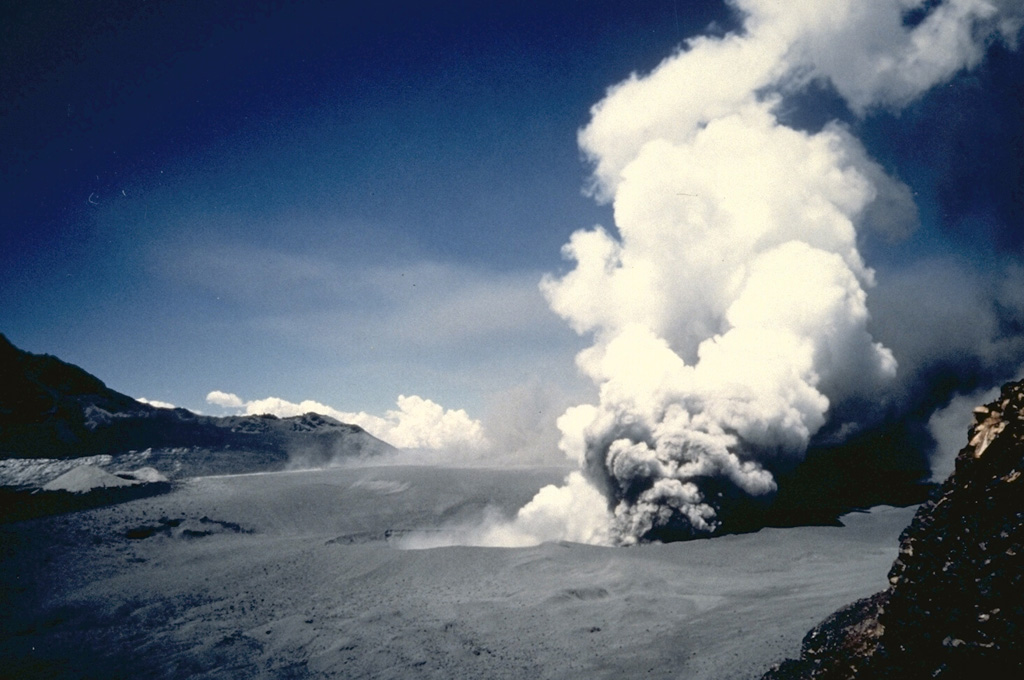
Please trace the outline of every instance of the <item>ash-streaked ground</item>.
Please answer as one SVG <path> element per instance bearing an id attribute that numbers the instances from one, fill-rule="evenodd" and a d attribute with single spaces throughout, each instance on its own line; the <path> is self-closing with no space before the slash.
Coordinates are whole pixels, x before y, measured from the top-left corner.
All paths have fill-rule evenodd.
<path id="1" fill-rule="evenodd" d="M 393 466 L 198 478 L 181 482 L 172 493 L 93 510 L 0 526 L 0 652 L 8 677 L 54 677 L 635 678 L 755 678 L 773 663 L 797 653 L 804 632 L 838 607 L 883 588 L 901 529 L 910 521 L 914 509 L 881 508 L 843 517 L 845 526 L 778 529 L 675 544 L 609 548 L 557 542 L 526 548 L 447 547 L 406 550 L 419 536 L 436 540 L 451 527 L 468 527 L 496 514 L 512 514 L 544 484 L 560 482 L 564 469 L 455 469 Z"/>

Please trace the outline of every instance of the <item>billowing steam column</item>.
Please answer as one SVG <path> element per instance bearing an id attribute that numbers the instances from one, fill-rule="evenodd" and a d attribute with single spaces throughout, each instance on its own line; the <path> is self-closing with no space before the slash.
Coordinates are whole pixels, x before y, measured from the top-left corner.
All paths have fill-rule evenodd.
<path id="1" fill-rule="evenodd" d="M 594 343 L 576 357 L 579 368 L 599 386 L 600 402 L 571 408 L 559 419 L 563 451 L 582 465 L 561 488 L 546 487 L 520 512 L 512 529 L 524 536 L 622 544 L 666 536 L 681 537 L 715 531 L 728 500 L 768 495 L 777 488 L 773 472 L 798 462 L 836 404 L 883 389 L 898 369 L 893 353 L 870 337 L 866 301 L 874 277 L 857 250 L 858 231 L 867 228 L 904 235 L 916 226 L 917 214 L 908 187 L 887 175 L 844 126 L 833 123 L 811 132 L 783 126 L 778 117 L 786 94 L 826 78 L 858 114 L 875 105 L 898 106 L 979 59 L 989 36 L 1019 30 L 1019 17 L 1005 17 L 987 2 L 946 2 L 910 26 L 902 13 L 922 3 L 892 0 L 803 3 L 739 0 L 733 3 L 746 15 L 742 34 L 696 38 L 645 77 L 634 76 L 609 90 L 578 139 L 594 166 L 593 195 L 613 203 L 616 229 L 578 230 L 562 251 L 576 266 L 563 277 L 546 277 L 541 286 L 554 310 Z M 857 423 L 833 424 L 837 432 L 856 430 Z"/>
<path id="2" fill-rule="evenodd" d="M 810 438 L 824 424 L 831 400 L 878 388 L 897 370 L 893 355 L 869 336 L 865 291 L 874 283 L 856 248 L 856 229 L 878 192 L 872 178 L 882 175 L 851 136 L 834 126 L 811 136 L 777 124 L 770 102 L 750 102 L 743 110 L 695 127 L 677 143 L 658 138 L 641 144 L 634 158 L 623 167 L 613 193 L 618 239 L 600 229 L 575 233 L 564 253 L 578 264 L 565 278 L 544 280 L 543 288 L 553 308 L 582 333 L 593 332 L 595 343 L 577 357 L 580 368 L 600 386 L 600 404 L 577 409 L 562 420 L 566 453 L 581 459 L 586 479 L 605 494 L 614 517 L 611 537 L 620 543 L 641 539 L 660 529 L 707 531 L 716 527 L 716 504 L 702 489 L 710 484 L 719 493 L 765 494 L 775 490 L 771 461 L 802 457 Z M 595 126 L 607 109 L 603 105 L 595 111 Z"/>

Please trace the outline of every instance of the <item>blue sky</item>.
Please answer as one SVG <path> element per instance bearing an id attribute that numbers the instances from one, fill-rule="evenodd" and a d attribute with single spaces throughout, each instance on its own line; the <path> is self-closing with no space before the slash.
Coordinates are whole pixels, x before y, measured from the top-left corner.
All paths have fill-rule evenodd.
<path id="1" fill-rule="evenodd" d="M 567 360 L 570 377 L 574 337 L 542 302 L 521 300 L 545 272 L 562 266 L 558 250 L 574 229 L 608 219 L 608 211 L 581 194 L 586 176 L 574 135 L 606 87 L 637 69 L 651 68 L 674 47 L 685 26 L 695 31 L 730 15 L 715 3 L 682 13 L 677 35 L 673 3 L 375 3 L 372 9 L 345 3 L 161 3 L 15 3 L 6 10 L 3 126 L 5 187 L 1 326 L 15 343 L 32 351 L 53 353 L 84 366 L 121 391 L 200 409 L 209 389 L 316 399 L 354 409 L 381 409 L 402 392 L 427 393 L 452 404 L 473 405 L 536 359 L 540 377 Z M 481 289 L 499 299 L 514 288 L 511 313 L 532 318 L 495 319 L 500 310 L 477 309 L 434 329 L 424 309 Z M 382 324 L 402 327 L 410 314 L 406 337 L 393 339 Z"/>
<path id="2" fill-rule="evenodd" d="M 571 269 L 559 253 L 573 232 L 600 223 L 613 228 L 611 208 L 585 195 L 591 169 L 576 139 L 608 88 L 634 73 L 647 73 L 694 34 L 722 35 L 740 26 L 739 14 L 722 2 L 649 1 L 453 2 L 307 3 L 124 2 L 5 2 L 0 31 L 0 182 L 7 193 L 0 209 L 0 331 L 25 350 L 55 354 L 92 372 L 121 392 L 209 412 L 206 393 L 222 389 L 249 398 L 311 399 L 344 410 L 381 413 L 401 394 L 416 394 L 479 416 L 522 387 L 542 385 L 559 404 L 587 398 L 595 388 L 578 375 L 572 357 L 589 343 L 550 310 L 537 285 L 543 275 Z M 1024 141 L 1024 59 L 998 43 L 978 68 L 966 70 L 897 111 L 878 108 L 856 115 L 826 82 L 788 93 L 781 120 L 813 131 L 833 119 L 844 121 L 883 168 L 911 186 L 922 227 L 899 243 L 876 238 L 859 244 L 866 261 L 878 270 L 879 290 L 960 276 L 980 291 L 1020 259 Z M 882 339 L 913 354 L 933 351 L 897 327 L 900 305 L 875 313 Z M 966 390 L 1009 370 L 1013 361 L 1002 355 L 977 370 L 953 372 Z M 997 318 L 997 341 L 1019 335 L 1021 319 L 1011 314 Z"/>

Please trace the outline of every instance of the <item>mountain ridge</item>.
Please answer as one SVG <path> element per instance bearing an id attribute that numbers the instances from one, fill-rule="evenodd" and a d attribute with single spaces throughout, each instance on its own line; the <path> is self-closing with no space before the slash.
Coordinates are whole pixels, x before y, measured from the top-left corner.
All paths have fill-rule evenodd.
<path id="1" fill-rule="evenodd" d="M 259 415 L 216 417 L 197 414 L 182 408 L 167 409 L 145 404 L 112 389 L 84 369 L 47 354 L 38 355 L 17 348 L 0 333 L 0 458 L 75 458 L 103 454 L 115 455 L 144 450 L 198 449 L 262 454 L 262 464 L 249 459 L 241 471 L 252 471 L 250 467 L 279 467 L 298 457 L 314 465 L 344 458 L 373 456 L 394 451 L 394 447 L 366 432 L 363 428 L 314 413 L 285 418 L 267 414 Z"/>

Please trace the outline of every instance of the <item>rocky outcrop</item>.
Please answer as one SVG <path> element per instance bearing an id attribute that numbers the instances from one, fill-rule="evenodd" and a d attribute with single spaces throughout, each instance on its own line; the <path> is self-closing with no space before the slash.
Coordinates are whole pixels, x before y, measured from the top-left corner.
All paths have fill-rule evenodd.
<path id="1" fill-rule="evenodd" d="M 804 639 L 801 658 L 784 662 L 764 676 L 765 680 L 873 678 L 1024 678 L 1024 382 L 1005 385 L 998 400 L 975 410 L 976 423 L 969 433 L 969 443 L 958 455 L 955 471 L 920 509 L 901 537 L 899 555 L 889 573 L 889 589 L 837 612 L 813 629 Z"/>

